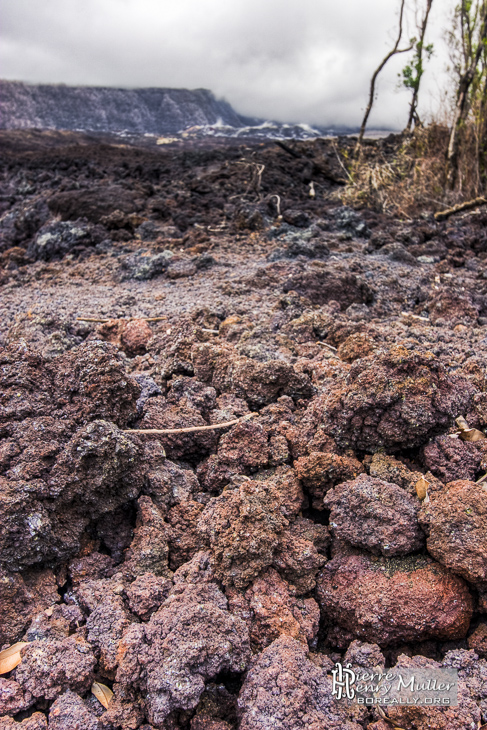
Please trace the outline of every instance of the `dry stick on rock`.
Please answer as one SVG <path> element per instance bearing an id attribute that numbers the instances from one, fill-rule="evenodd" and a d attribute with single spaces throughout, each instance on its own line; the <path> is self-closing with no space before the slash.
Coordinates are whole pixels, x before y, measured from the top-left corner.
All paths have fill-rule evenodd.
<path id="1" fill-rule="evenodd" d="M 112 317 L 114 318 L 88 318 L 78 317 L 76 321 L 90 322 L 101 323 L 105 323 L 119 318 Z M 132 317 L 125 320 L 128 321 L 132 321 L 137 319 L 149 322 L 153 322 L 167 320 L 168 318 L 166 315 L 161 317 L 148 318 L 140 317 Z"/>
<path id="2" fill-rule="evenodd" d="M 401 0 L 399 19 L 399 26 L 397 39 L 394 46 L 384 58 L 373 74 L 370 84 L 368 104 L 364 115 L 357 142 L 356 148 L 358 151 L 361 147 L 368 119 L 374 102 L 376 81 L 378 76 L 389 60 L 395 55 L 407 52 L 412 49 L 414 44 L 409 45 L 407 48 L 399 49 L 399 45 L 402 39 L 404 14 L 405 8 L 405 0 Z"/>
<path id="3" fill-rule="evenodd" d="M 483 197 L 479 197 L 456 205 L 448 209 L 434 213 L 435 220 L 440 221 L 444 220 L 454 214 L 464 211 L 476 208 L 483 205 L 487 204 L 487 199 Z"/>
<path id="4" fill-rule="evenodd" d="M 124 430 L 125 433 L 156 434 L 174 434 L 196 432 L 208 430 L 213 430 L 235 425 L 244 422 L 259 414 L 256 413 L 250 413 L 243 417 L 232 421 L 211 425 L 182 428 L 172 429 L 132 429 Z"/>
<path id="5" fill-rule="evenodd" d="M 325 342 L 321 341 L 317 341 L 316 345 L 317 344 L 323 346 L 336 353 L 337 352 L 337 348 Z"/>

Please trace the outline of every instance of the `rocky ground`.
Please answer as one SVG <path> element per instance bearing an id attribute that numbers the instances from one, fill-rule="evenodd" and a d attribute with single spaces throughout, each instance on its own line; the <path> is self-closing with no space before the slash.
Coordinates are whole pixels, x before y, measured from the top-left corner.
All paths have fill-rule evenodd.
<path id="1" fill-rule="evenodd" d="M 18 665 L 0 676 L 0 726 L 2 730 L 271 730 L 477 729 L 487 722 L 487 486 L 474 483 L 487 472 L 487 442 L 454 438 L 457 416 L 481 431 L 487 426 L 487 213 L 481 208 L 437 223 L 431 214 L 397 220 L 370 210 L 351 210 L 338 202 L 351 142 L 203 142 L 151 147 L 81 134 L 0 132 L 0 311 L 0 650 L 22 641 Z M 376 709 L 350 707 L 332 697 L 330 672 L 337 660 L 360 667 L 443 666 L 460 670 L 459 706 L 447 709 L 391 708 L 384 719 Z M 180 429 L 239 420 L 233 427 L 162 435 L 130 433 L 130 429 Z M 95 681 L 110 688 L 106 709 L 90 690 Z M 393 139 L 367 143 L 386 155 Z"/>

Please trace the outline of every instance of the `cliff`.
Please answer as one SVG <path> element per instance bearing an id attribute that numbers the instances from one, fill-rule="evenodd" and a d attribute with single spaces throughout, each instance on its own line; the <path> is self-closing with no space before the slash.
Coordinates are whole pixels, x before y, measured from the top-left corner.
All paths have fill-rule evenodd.
<path id="1" fill-rule="evenodd" d="M 194 90 L 159 88 L 122 89 L 103 87 L 71 87 L 63 85 L 32 85 L 19 82 L 0 81 L 0 129 L 17 129 L 36 128 L 74 130 L 79 129 L 107 132 L 125 131 L 138 134 L 174 133 L 196 125 L 200 126 L 211 125 L 219 122 L 231 127 L 243 127 L 242 120 L 227 102 L 216 99 L 211 91 L 203 89 Z"/>

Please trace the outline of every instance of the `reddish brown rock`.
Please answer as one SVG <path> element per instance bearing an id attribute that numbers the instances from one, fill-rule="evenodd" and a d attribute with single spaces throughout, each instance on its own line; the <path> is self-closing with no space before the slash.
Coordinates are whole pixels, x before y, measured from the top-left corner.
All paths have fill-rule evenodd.
<path id="1" fill-rule="evenodd" d="M 439 436 L 432 441 L 423 449 L 423 459 L 425 467 L 444 483 L 463 479 L 474 481 L 476 473 L 480 470 L 481 454 L 475 444 L 446 436 Z"/>
<path id="2" fill-rule="evenodd" d="M 422 656 L 409 657 L 402 654 L 391 671 L 399 671 L 405 668 L 426 668 L 453 667 L 459 669 L 458 694 L 458 706 L 439 708 L 426 707 L 420 705 L 412 706 L 390 707 L 387 714 L 391 722 L 400 727 L 411 728 L 418 730 L 465 730 L 478 727 L 481 722 L 481 714 L 478 703 L 481 698 L 476 692 L 476 685 L 485 684 L 486 673 L 484 668 L 476 667 L 472 672 L 472 657 L 459 657 L 454 655 L 463 653 L 468 656 L 469 652 L 449 652 L 441 664 L 437 662 Z"/>
<path id="3" fill-rule="evenodd" d="M 126 589 L 126 592 L 130 609 L 133 612 L 142 620 L 148 620 L 153 612 L 158 609 L 167 597 L 173 585 L 169 579 L 155 575 L 151 573 L 144 573 L 136 578 Z"/>
<path id="4" fill-rule="evenodd" d="M 147 466 L 146 481 L 144 491 L 163 512 L 177 504 L 187 502 L 193 499 L 194 494 L 201 490 L 197 477 L 189 468 L 182 468 L 165 458 L 161 441 L 150 441 L 144 444 L 144 462 Z"/>
<path id="5" fill-rule="evenodd" d="M 326 563 L 326 552 L 330 542 L 330 535 L 327 527 L 303 518 L 299 518 L 284 530 L 281 536 L 278 550 L 273 560 L 273 564 L 285 579 L 290 582 L 298 595 L 305 594 L 314 589 L 318 570 Z"/>
<path id="6" fill-rule="evenodd" d="M 212 491 L 216 491 L 224 487 L 230 480 L 233 475 L 238 474 L 248 475 L 259 468 L 267 465 L 269 460 L 269 448 L 267 435 L 260 424 L 251 421 L 234 425 L 229 432 L 220 438 L 217 454 L 213 454 L 199 468 L 198 475 L 204 488 Z"/>
<path id="7" fill-rule="evenodd" d="M 145 353 L 148 345 L 153 333 L 150 327 L 146 321 L 138 319 L 128 320 L 121 335 L 121 343 L 124 350 L 129 357 Z"/>
<path id="8" fill-rule="evenodd" d="M 377 348 L 372 339 L 365 333 L 359 332 L 351 335 L 339 345 L 337 355 L 343 360 L 347 362 L 352 362 L 360 358 L 366 357 L 372 354 Z"/>
<path id="9" fill-rule="evenodd" d="M 69 689 L 75 692 L 84 693 L 89 689 L 94 678 L 93 671 L 96 661 L 91 650 L 91 646 L 80 636 L 74 635 L 60 641 L 36 641 L 29 644 L 22 649 L 22 661 L 15 671 L 15 679 L 22 688 L 25 694 L 29 693 L 32 698 L 32 704 L 39 699 L 53 700 L 64 691 Z"/>
<path id="10" fill-rule="evenodd" d="M 47 360 L 33 355 L 25 348 L 2 351 L 0 375 L 0 418 L 1 432 L 0 445 L 3 476 L 0 476 L 0 517 L 3 527 L 0 537 L 0 561 L 11 570 L 17 571 L 35 563 L 53 562 L 73 557 L 79 551 L 81 534 L 88 523 L 138 495 L 142 477 L 134 468 L 138 459 L 137 446 L 113 424 L 124 426 L 128 418 L 135 415 L 139 386 L 125 373 L 123 363 L 113 346 L 99 342 L 85 343 L 61 356 Z"/>
<path id="11" fill-rule="evenodd" d="M 369 286 L 361 279 L 350 273 L 331 273 L 324 267 L 309 266 L 309 270 L 291 277 L 283 285 L 283 292 L 294 291 L 310 299 L 313 305 L 323 305 L 331 301 L 338 302 L 343 310 L 354 303 L 364 303 L 371 302 L 373 296 Z"/>
<path id="12" fill-rule="evenodd" d="M 79 607 L 75 605 L 57 604 L 36 615 L 27 630 L 22 640 L 31 642 L 38 640 L 50 639 L 61 640 L 77 630 L 84 622 L 85 617 Z"/>
<path id="13" fill-rule="evenodd" d="M 456 416 L 467 411 L 476 388 L 468 381 L 458 376 L 450 375 L 440 361 L 432 353 L 410 352 L 399 345 L 382 355 L 374 355 L 358 360 L 352 365 L 344 390 L 333 391 L 324 399 L 323 410 L 325 429 L 341 445 L 371 451 L 383 447 L 392 451 L 420 446 L 437 433 L 448 428 Z"/>
<path id="14" fill-rule="evenodd" d="M 194 346 L 192 354 L 195 376 L 205 382 L 210 382 L 217 391 L 232 394 L 240 398 L 244 398 L 252 408 L 259 408 L 273 402 L 281 395 L 288 395 L 294 398 L 310 397 L 312 392 L 311 385 L 308 377 L 294 371 L 293 366 L 283 360 L 270 360 L 263 362 L 239 355 L 231 345 L 220 343 L 216 345 L 207 343 Z"/>
<path id="15" fill-rule="evenodd" d="M 1 677 L 0 678 L 0 717 L 7 714 L 13 716 L 26 709 L 29 707 L 29 701 L 26 701 L 24 697 L 24 693 L 20 685 L 15 681 Z"/>
<path id="16" fill-rule="evenodd" d="M 330 638 L 338 644 L 353 638 L 377 644 L 382 647 L 395 643 L 424 641 L 430 639 L 450 640 L 464 638 L 468 629 L 473 610 L 473 601 L 465 584 L 461 579 L 451 575 L 440 565 L 427 558 L 420 556 L 390 559 L 369 557 L 364 555 L 350 555 L 335 558 L 326 565 L 317 578 L 317 594 L 324 620 L 339 627 L 331 631 Z"/>
<path id="17" fill-rule="evenodd" d="M 26 481 L 15 479 L 16 474 L 8 473 L 8 479 L 0 478 L 0 514 L 4 528 L 0 536 L 1 561 L 14 570 L 45 561 L 53 562 L 67 559 L 79 553 L 81 536 L 87 524 L 138 495 L 142 484 L 142 473 L 137 469 L 139 452 L 131 439 L 114 425 L 104 421 L 95 421 L 78 430 L 63 447 L 49 473 L 41 480 Z"/>
<path id="18" fill-rule="evenodd" d="M 463 480 L 449 483 L 441 492 L 434 492 L 431 496 L 429 503 L 423 504 L 420 514 L 420 521 L 427 535 L 427 550 L 433 557 L 455 573 L 472 582 L 482 582 L 487 580 L 487 486 Z"/>
<path id="19" fill-rule="evenodd" d="M 107 577 L 111 577 L 115 571 L 114 566 L 114 562 L 110 556 L 99 553 L 95 551 L 89 555 L 84 557 L 72 560 L 69 565 L 69 572 L 71 579 L 74 584 L 80 583 L 87 580 L 96 580 Z"/>
<path id="20" fill-rule="evenodd" d="M 226 585 L 234 584 L 241 589 L 247 585 L 265 568 L 271 564 L 279 542 L 279 535 L 288 522 L 280 512 L 275 513 L 275 504 L 262 484 L 257 482 L 248 481 L 243 483 L 239 489 L 229 490 L 211 501 L 200 517 L 198 527 L 202 536 L 209 541 L 212 555 L 211 564 L 216 576 Z"/>
<path id="21" fill-rule="evenodd" d="M 348 721 L 346 705 L 333 699 L 331 681 L 323 669 L 308 658 L 308 651 L 304 644 L 288 636 L 281 636 L 256 657 L 244 681 L 238 700 L 241 720 L 239 730 L 267 730 L 271 727 L 277 730 L 361 730 L 361 725 Z"/>
<path id="22" fill-rule="evenodd" d="M 115 320 L 108 320 L 97 328 L 97 335 L 102 339 L 115 345 L 121 349 L 130 357 L 146 353 L 148 343 L 152 337 L 152 331 L 147 322 L 141 319 L 123 320 Z"/>
<path id="23" fill-rule="evenodd" d="M 138 501 L 138 510 L 137 521 L 134 533 L 134 538 L 126 554 L 126 560 L 122 567 L 123 575 L 133 580 L 136 576 L 151 572 L 158 576 L 170 577 L 172 574 L 168 567 L 169 549 L 168 540 L 170 532 L 170 527 L 165 521 L 159 509 L 148 496 L 142 496 Z"/>
<path id="24" fill-rule="evenodd" d="M 379 452 L 372 455 L 368 465 L 368 471 L 370 476 L 386 482 L 390 482 L 401 487 L 411 496 L 417 496 L 415 486 L 418 481 L 424 476 L 421 472 L 411 470 L 401 461 L 393 456 Z"/>
<path id="25" fill-rule="evenodd" d="M 60 600 L 59 594 L 54 575 L 51 571 L 45 570 L 26 573 L 23 577 L 19 574 L 12 574 L 0 570 L 0 646 L 14 643 L 20 639 L 24 630 L 32 618 L 42 610 L 51 606 Z"/>
<path id="26" fill-rule="evenodd" d="M 465 296 L 451 291 L 447 291 L 441 293 L 428 303 L 428 307 L 430 315 L 430 319 L 433 324 L 439 319 L 443 320 L 450 325 L 454 325 L 459 323 L 468 324 L 472 324 L 472 321 L 476 322 L 479 314 L 479 308 L 473 304 L 471 296 Z"/>
<path id="27" fill-rule="evenodd" d="M 314 508 L 320 510 L 324 509 L 323 498 L 327 491 L 335 485 L 347 480 L 353 479 L 363 472 L 363 465 L 354 457 L 342 456 L 332 453 L 313 452 L 308 455 L 298 459 L 294 464 L 298 478 L 302 481 L 303 485 L 312 495 L 312 504 Z"/>
<path id="28" fill-rule="evenodd" d="M 168 512 L 167 520 L 171 527 L 169 538 L 170 562 L 170 569 L 175 570 L 188 561 L 202 548 L 202 540 L 197 528 L 198 520 L 204 508 L 202 504 L 193 501 L 189 501 L 175 506 Z"/>
<path id="29" fill-rule="evenodd" d="M 137 427 L 141 429 L 177 429 L 208 425 L 201 415 L 200 411 L 190 405 L 181 406 L 169 404 L 163 396 L 149 398 L 144 407 L 144 415 Z M 171 459 L 200 459 L 215 447 L 217 440 L 216 431 L 203 431 L 165 435 L 163 442 L 167 455 Z"/>
<path id="30" fill-rule="evenodd" d="M 112 686 L 113 696 L 110 701 L 108 709 L 99 716 L 99 721 L 101 726 L 101 730 L 112 730 L 112 728 L 120 728 L 123 730 L 137 730 L 139 727 L 142 730 L 153 730 L 152 726 L 146 725 L 142 725 L 146 716 L 144 698 L 137 692 L 129 686 L 125 686 L 115 682 Z M 98 715 L 100 706 L 97 700 L 94 701 L 98 704 L 97 711 Z"/>
<path id="31" fill-rule="evenodd" d="M 98 670 L 103 678 L 113 679 L 117 666 L 117 656 L 118 644 L 124 632 L 129 626 L 133 618 L 125 606 L 123 600 L 120 596 L 112 595 L 93 610 L 86 622 L 87 638 L 98 660 Z"/>
<path id="32" fill-rule="evenodd" d="M 116 573 L 112 578 L 89 581 L 85 581 L 75 586 L 65 594 L 65 599 L 68 604 L 74 604 L 87 614 L 93 611 L 104 602 L 110 602 L 113 596 L 123 595 L 126 585 L 126 581 L 122 573 Z"/>
<path id="33" fill-rule="evenodd" d="M 330 511 L 330 529 L 336 537 L 349 543 L 354 546 L 363 548 L 376 555 L 381 554 L 387 556 L 405 555 L 418 550 L 424 546 L 425 536 L 418 523 L 419 500 L 411 497 L 399 486 L 363 474 L 355 479 L 338 485 L 326 494 L 324 504 Z"/>
<path id="34" fill-rule="evenodd" d="M 302 504 L 302 495 L 300 487 L 292 469 L 283 467 L 277 470 L 274 476 L 264 482 L 245 480 L 238 489 L 228 489 L 219 497 L 212 500 L 201 514 L 198 525 L 201 536 L 208 541 L 212 552 L 211 565 L 216 577 L 226 585 L 233 584 L 240 588 L 245 587 L 264 569 L 270 566 L 278 548 L 280 535 L 288 523 L 288 518 L 296 515 Z"/>
<path id="35" fill-rule="evenodd" d="M 183 408 L 188 406 L 197 410 L 205 417 L 215 408 L 217 395 L 216 389 L 200 381 L 195 378 L 191 378 L 183 375 L 179 375 L 172 378 L 168 383 L 169 391 L 167 397 L 168 402 Z"/>
<path id="36" fill-rule="evenodd" d="M 83 423 L 98 419 L 111 421 L 123 428 L 131 417 L 135 417 L 137 400 L 140 394 L 140 385 L 125 372 L 125 366 L 122 358 L 114 346 L 98 341 L 84 343 L 46 365 L 51 375 L 57 399 L 51 404 Z"/>
<path id="37" fill-rule="evenodd" d="M 126 632 L 119 646 L 117 681 L 140 689 L 147 698 L 147 706 L 149 721 L 157 726 L 161 725 L 173 709 L 192 709 L 196 706 L 205 687 L 205 681 L 215 676 L 221 671 L 240 672 L 245 670 L 250 654 L 247 628 L 243 622 L 228 612 L 226 599 L 213 583 L 176 588 L 147 624 L 132 625 Z"/>
<path id="38" fill-rule="evenodd" d="M 20 722 L 16 722 L 13 718 L 6 716 L 0 717 L 0 726 L 2 730 L 47 730 L 48 726 L 46 716 L 39 712 L 34 712 L 29 718 L 25 719 Z"/>
<path id="39" fill-rule="evenodd" d="M 313 642 L 317 635 L 320 615 L 318 604 L 312 598 L 304 599 L 298 599 L 293 596 L 289 584 L 281 578 L 274 569 L 269 569 L 259 578 L 252 585 L 246 592 L 245 596 L 252 614 L 252 619 L 250 625 L 250 635 L 253 645 L 261 650 L 270 644 L 281 635 L 289 636 L 304 643 Z"/>
<path id="40" fill-rule="evenodd" d="M 100 725 L 97 716 L 90 712 L 82 698 L 73 692 L 68 690 L 57 699 L 52 706 L 49 713 L 49 729 L 56 730 L 100 730 Z"/>
<path id="41" fill-rule="evenodd" d="M 476 653 L 480 657 L 487 658 L 487 623 L 480 623 L 468 638 L 468 647 Z"/>

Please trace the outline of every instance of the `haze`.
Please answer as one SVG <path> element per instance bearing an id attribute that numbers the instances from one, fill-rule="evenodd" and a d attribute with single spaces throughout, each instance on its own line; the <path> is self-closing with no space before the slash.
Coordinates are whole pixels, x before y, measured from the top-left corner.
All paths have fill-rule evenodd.
<path id="1" fill-rule="evenodd" d="M 203 87 L 228 100 L 239 113 L 280 120 L 324 124 L 358 125 L 364 112 L 370 75 L 388 49 L 396 32 L 398 2 L 392 0 L 217 0 L 45 0 L 41 4 L 30 0 L 2 0 L 0 78 L 30 82 L 127 87 L 150 86 L 196 88 Z M 420 111 L 424 115 L 443 114 L 442 95 L 448 81 L 445 70 L 449 58 L 442 34 L 449 21 L 454 0 L 434 0 L 428 41 L 435 43 L 435 56 L 426 71 Z M 407 114 L 408 93 L 397 90 L 399 73 L 407 58 L 401 55 L 388 66 L 379 82 L 377 103 L 369 126 L 395 128 L 404 126 Z M 415 33 L 411 24 L 404 39 Z"/>

